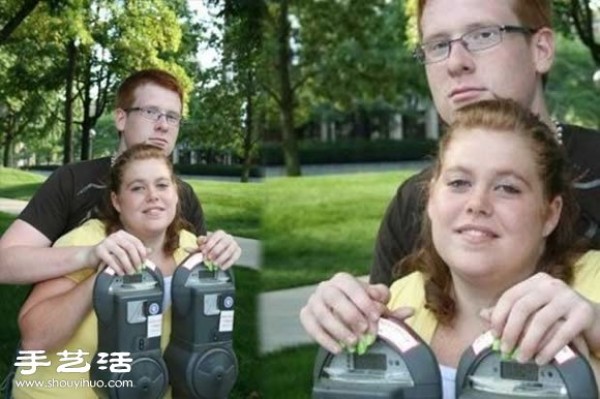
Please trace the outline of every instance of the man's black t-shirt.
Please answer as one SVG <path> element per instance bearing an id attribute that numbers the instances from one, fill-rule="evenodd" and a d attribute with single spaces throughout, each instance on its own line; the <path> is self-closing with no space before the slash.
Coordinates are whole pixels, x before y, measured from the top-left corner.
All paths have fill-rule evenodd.
<path id="1" fill-rule="evenodd" d="M 46 180 L 21 213 L 18 218 L 28 223 L 41 232 L 52 242 L 89 219 L 98 216 L 98 212 L 107 196 L 105 182 L 110 170 L 110 158 L 106 157 L 93 160 L 74 163 L 61 166 Z M 190 185 L 180 180 L 178 184 L 180 188 L 179 196 L 181 203 L 183 216 L 195 229 L 195 234 L 205 234 L 206 230 L 201 205 Z"/>
<path id="2" fill-rule="evenodd" d="M 371 283 L 382 283 L 389 286 L 397 276 L 393 275 L 392 270 L 395 264 L 417 248 L 422 216 L 425 207 L 424 190 L 431 177 L 432 169 L 428 168 L 406 180 L 398 189 L 395 196 L 389 205 L 380 226 L 374 250 L 374 260 L 371 268 L 370 279 Z M 575 192 L 580 208 L 580 219 L 577 226 L 578 232 L 582 235 L 590 239 L 591 248 L 600 250 L 600 132 L 569 125 L 562 125 L 562 140 L 576 177 Z"/>

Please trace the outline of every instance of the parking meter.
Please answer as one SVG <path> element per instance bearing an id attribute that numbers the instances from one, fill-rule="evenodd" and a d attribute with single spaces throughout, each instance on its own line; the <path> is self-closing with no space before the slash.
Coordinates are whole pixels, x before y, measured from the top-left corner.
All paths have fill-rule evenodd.
<path id="1" fill-rule="evenodd" d="M 171 336 L 164 357 L 169 370 L 174 398 L 184 398 L 213 399 L 227 398 L 237 378 L 238 366 L 232 343 L 235 294 L 234 278 L 231 271 L 212 270 L 205 262 L 201 253 L 194 253 L 187 257 L 176 270 L 172 279 L 172 327 Z"/>
<path id="2" fill-rule="evenodd" d="M 382 318 L 379 322 L 376 341 L 361 355 L 345 351 L 336 355 L 321 348 L 316 358 L 314 370 L 314 381 L 312 399 L 334 399 L 357 398 L 367 399 L 382 398 L 398 398 L 442 399 L 442 386 L 439 366 L 433 353 L 427 344 L 409 327 L 403 323 Z"/>
<path id="3" fill-rule="evenodd" d="M 489 332 L 479 337 L 462 355 L 456 375 L 456 397 L 460 399 L 496 398 L 515 399 L 519 398 L 528 399 L 553 399 L 557 398 L 580 399 L 598 399 L 598 391 L 594 374 L 587 360 L 577 352 L 575 348 L 569 345 L 564 347 L 554 358 L 552 362 L 546 365 L 538 366 L 535 362 L 519 363 L 515 360 L 503 357 L 499 351 L 493 349 L 493 336 Z"/>
<path id="4" fill-rule="evenodd" d="M 162 323 L 164 283 L 160 270 L 150 261 L 146 261 L 141 272 L 133 275 L 117 276 L 113 269 L 107 268 L 97 276 L 93 291 L 93 305 L 98 321 L 98 347 L 90 371 L 90 379 L 95 381 L 94 391 L 100 398 L 121 399 L 135 399 L 162 398 L 168 387 L 168 370 L 162 357 L 160 344 Z M 133 386 L 118 387 L 109 386 L 109 381 L 132 380 Z M 119 353 L 133 361 L 129 363 L 115 364 L 114 359 Z"/>

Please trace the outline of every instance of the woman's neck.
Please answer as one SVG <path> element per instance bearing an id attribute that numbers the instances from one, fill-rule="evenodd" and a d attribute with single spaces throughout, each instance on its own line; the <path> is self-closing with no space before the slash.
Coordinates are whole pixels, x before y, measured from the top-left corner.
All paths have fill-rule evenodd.
<path id="1" fill-rule="evenodd" d="M 148 256 L 149 260 L 161 259 L 164 255 L 163 247 L 164 247 L 165 238 L 166 234 L 162 232 L 162 234 L 156 236 L 139 238 L 147 249 L 149 249 Z"/>
<path id="2" fill-rule="evenodd" d="M 456 317 L 465 320 L 479 320 L 481 310 L 494 306 L 496 302 L 504 290 L 503 286 L 494 288 L 487 286 L 480 286 L 468 283 L 454 277 L 453 280 L 453 296 L 455 301 L 457 312 Z"/>

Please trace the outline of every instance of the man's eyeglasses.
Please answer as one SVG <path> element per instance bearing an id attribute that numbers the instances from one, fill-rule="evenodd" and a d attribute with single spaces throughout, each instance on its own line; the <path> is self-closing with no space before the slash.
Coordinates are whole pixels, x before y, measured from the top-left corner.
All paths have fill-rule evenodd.
<path id="1" fill-rule="evenodd" d="M 472 30 L 455 39 L 447 40 L 436 40 L 421 44 L 415 50 L 413 54 L 418 61 L 424 64 L 428 64 L 438 62 L 446 59 L 449 57 L 453 42 L 459 42 L 470 52 L 475 52 L 487 49 L 497 45 L 502 42 L 503 34 L 511 32 L 523 33 L 527 35 L 535 33 L 538 29 L 534 29 L 525 27 L 505 25 L 506 26 L 495 26 L 483 27 Z"/>
<path id="2" fill-rule="evenodd" d="M 182 122 L 183 118 L 179 114 L 172 112 L 163 112 L 159 109 L 155 107 L 133 107 L 123 110 L 128 113 L 133 112 L 140 112 L 141 116 L 146 119 L 150 121 L 155 122 L 159 121 L 162 116 L 164 116 L 168 124 L 173 126 L 177 126 Z"/>

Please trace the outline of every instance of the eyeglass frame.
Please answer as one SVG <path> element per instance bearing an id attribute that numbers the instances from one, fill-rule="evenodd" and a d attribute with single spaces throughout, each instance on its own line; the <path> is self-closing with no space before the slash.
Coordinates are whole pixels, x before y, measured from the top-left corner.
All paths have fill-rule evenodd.
<path id="1" fill-rule="evenodd" d="M 142 117 L 147 120 L 155 123 L 159 121 L 164 115 L 165 121 L 171 126 L 177 127 L 183 124 L 184 120 L 182 116 L 178 114 L 170 112 L 171 111 L 165 112 L 156 107 L 151 106 L 149 107 L 133 107 L 124 109 L 125 113 L 135 112 L 139 112 Z M 151 113 L 155 113 L 156 117 L 154 119 L 149 117 Z M 177 118 L 172 123 L 169 118 Z"/>
<path id="2" fill-rule="evenodd" d="M 461 42 L 464 48 L 470 53 L 481 51 L 491 48 L 503 42 L 503 37 L 505 33 L 522 33 L 526 35 L 533 35 L 540 29 L 513 25 L 491 25 L 489 26 L 483 26 L 471 30 L 454 39 L 442 40 L 435 40 L 417 45 L 413 52 L 413 57 L 419 61 L 420 63 L 425 65 L 440 62 L 449 58 L 452 48 L 453 43 Z M 463 39 L 467 36 L 476 32 L 491 28 L 498 29 L 498 34 L 499 40 L 488 46 L 474 50 L 468 48 L 468 43 Z M 433 44 L 446 44 L 447 46 L 446 54 L 442 57 L 431 61 L 427 61 L 426 58 L 424 47 Z"/>

